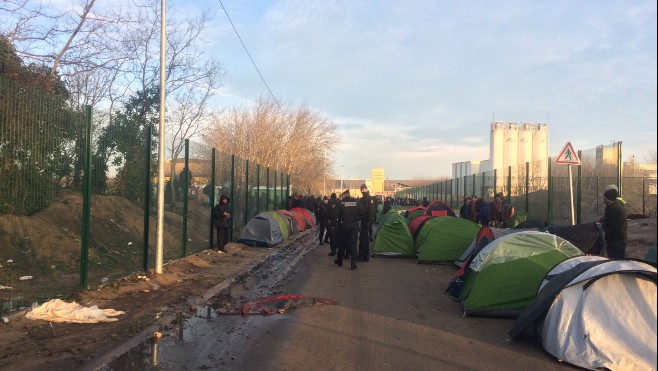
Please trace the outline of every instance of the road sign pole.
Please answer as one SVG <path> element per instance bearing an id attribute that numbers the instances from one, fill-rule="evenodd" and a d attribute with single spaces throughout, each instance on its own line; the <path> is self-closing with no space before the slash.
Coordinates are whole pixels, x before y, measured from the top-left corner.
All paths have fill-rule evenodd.
<path id="1" fill-rule="evenodd" d="M 570 193 L 571 209 L 571 221 L 572 225 L 575 225 L 574 204 L 573 190 L 572 177 L 572 173 L 571 164 L 568 165 Z"/>

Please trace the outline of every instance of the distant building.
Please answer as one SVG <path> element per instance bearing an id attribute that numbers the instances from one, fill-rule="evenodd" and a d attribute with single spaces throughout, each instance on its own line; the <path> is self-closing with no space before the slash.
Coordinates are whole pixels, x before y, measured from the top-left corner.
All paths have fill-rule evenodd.
<path id="1" fill-rule="evenodd" d="M 465 185 L 464 178 L 474 174 L 491 173 L 494 169 L 498 169 L 498 177 L 502 180 L 511 165 L 516 172 L 517 166 L 523 166 L 527 163 L 532 164 L 534 176 L 546 177 L 548 169 L 548 129 L 546 123 L 521 123 L 496 121 L 491 123 L 490 130 L 490 158 L 486 160 L 459 162 L 452 164 L 452 178 L 459 180 L 453 184 L 455 194 L 463 194 Z"/>
<path id="2" fill-rule="evenodd" d="M 369 189 L 372 194 L 380 194 L 384 192 L 385 188 L 385 173 L 384 169 L 371 169 L 371 185 L 366 180 L 366 185 L 368 185 Z"/>

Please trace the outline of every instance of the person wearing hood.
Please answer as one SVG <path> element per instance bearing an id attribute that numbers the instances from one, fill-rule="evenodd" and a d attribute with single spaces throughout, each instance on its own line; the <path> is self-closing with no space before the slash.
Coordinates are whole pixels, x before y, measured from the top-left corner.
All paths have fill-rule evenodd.
<path id="1" fill-rule="evenodd" d="M 627 242 L 627 213 L 625 209 L 625 203 L 620 196 L 616 185 L 610 185 L 605 188 L 603 195 L 606 206 L 603 218 L 599 221 L 602 223 L 602 228 L 605 233 L 605 244 L 608 257 L 612 259 L 624 259 Z"/>
<path id="2" fill-rule="evenodd" d="M 229 204 L 230 200 L 226 195 L 222 194 L 218 204 L 213 209 L 212 215 L 213 223 L 217 231 L 217 251 L 220 253 L 226 253 L 225 247 L 228 242 L 229 234 L 231 211 Z"/>

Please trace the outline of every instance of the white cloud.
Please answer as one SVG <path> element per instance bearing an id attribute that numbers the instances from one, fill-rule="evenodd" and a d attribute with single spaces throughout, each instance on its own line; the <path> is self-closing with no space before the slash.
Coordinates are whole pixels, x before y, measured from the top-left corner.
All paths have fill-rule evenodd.
<path id="1" fill-rule="evenodd" d="M 453 162 L 487 159 L 490 121 L 548 122 L 551 155 L 569 141 L 582 150 L 622 139 L 626 158 L 634 152 L 639 159 L 656 148 L 656 1 L 556 2 L 517 1 L 476 4 L 456 2 L 418 1 L 345 1 L 285 0 L 254 3 L 224 0 L 224 4 L 254 60 L 277 98 L 288 102 L 303 102 L 327 114 L 339 127 L 343 145 L 335 156 L 337 173 L 344 164 L 346 173 L 367 176 L 370 168 L 384 167 L 391 178 L 402 179 L 420 174 L 448 176 Z M 214 24 L 212 49 L 227 68 L 224 91 L 235 97 L 254 99 L 267 92 L 222 12 L 217 14 Z M 193 4 L 211 4 L 197 0 Z"/>

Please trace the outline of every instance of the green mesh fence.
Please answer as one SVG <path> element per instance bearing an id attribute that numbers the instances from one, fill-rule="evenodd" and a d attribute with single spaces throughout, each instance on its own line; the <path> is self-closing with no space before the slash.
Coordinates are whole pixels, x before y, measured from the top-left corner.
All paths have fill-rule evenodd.
<path id="1" fill-rule="evenodd" d="M 599 220 L 604 212 L 603 191 L 608 184 L 620 185 L 628 213 L 652 217 L 656 217 L 656 178 L 639 176 L 638 167 L 628 166 L 620 171 L 621 147 L 618 143 L 580 152 L 581 166 L 571 165 L 571 179 L 568 165 L 555 164 L 549 159 L 510 167 L 442 181 L 434 184 L 418 186 L 396 193 L 397 198 L 412 198 L 419 201 L 424 197 L 441 200 L 454 209 L 458 209 L 462 205 L 465 198 L 474 194 L 484 198 L 486 202 L 491 202 L 495 194 L 501 192 L 508 198 L 516 210 L 527 213 L 531 218 L 552 224 L 572 224 L 572 196 L 574 223 L 585 223 Z"/>
<path id="2" fill-rule="evenodd" d="M 81 159 L 85 141 L 85 114 L 71 109 L 65 100 L 45 91 L 22 88 L 0 77 L 0 311 L 12 310 L 31 302 L 68 293 L 77 287 L 79 282 L 80 234 L 80 189 L 83 173 Z M 64 223 L 61 217 L 74 211 L 78 217 L 71 223 Z M 55 289 L 49 284 L 54 281 L 61 283 Z"/>
<path id="3" fill-rule="evenodd" d="M 142 104 L 149 96 L 139 96 L 112 114 L 91 115 L 91 110 L 74 110 L 66 100 L 47 92 L 19 87 L 0 77 L 0 314 L 54 298 L 70 296 L 82 288 L 93 288 L 116 281 L 131 274 L 155 268 L 157 235 L 158 125 L 157 107 Z M 280 200 L 290 194 L 289 187 L 281 184 L 282 173 L 215 150 L 205 145 L 188 140 L 178 143 L 171 141 L 165 144 L 165 201 L 163 237 L 163 261 L 167 262 L 211 248 L 216 242 L 210 212 L 222 193 L 230 196 L 233 210 L 231 241 L 251 217 L 262 211 L 285 207 Z"/>

